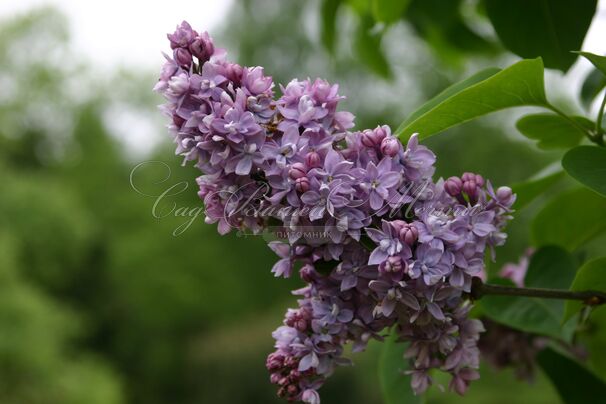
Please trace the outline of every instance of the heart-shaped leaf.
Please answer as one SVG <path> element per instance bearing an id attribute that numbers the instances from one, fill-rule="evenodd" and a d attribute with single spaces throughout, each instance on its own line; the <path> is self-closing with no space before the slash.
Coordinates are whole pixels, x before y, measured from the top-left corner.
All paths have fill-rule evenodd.
<path id="1" fill-rule="evenodd" d="M 578 145 L 584 137 L 586 133 L 583 129 L 592 129 L 594 125 L 592 121 L 584 117 L 576 116 L 571 118 L 576 124 L 565 118 L 559 115 L 547 113 L 535 114 L 527 115 L 518 120 L 516 124 L 517 129 L 525 136 L 531 139 L 538 141 L 538 147 L 545 150 L 556 149 L 567 149 Z"/>
<path id="2" fill-rule="evenodd" d="M 606 148 L 594 146 L 579 146 L 567 152 L 562 160 L 562 164 L 567 173 L 581 183 L 589 188 L 606 197 Z"/>

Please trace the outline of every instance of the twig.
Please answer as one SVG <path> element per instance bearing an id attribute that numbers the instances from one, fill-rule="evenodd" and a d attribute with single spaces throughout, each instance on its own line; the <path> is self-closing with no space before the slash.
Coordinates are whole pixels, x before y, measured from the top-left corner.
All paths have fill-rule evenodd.
<path id="1" fill-rule="evenodd" d="M 595 306 L 606 303 L 606 293 L 604 292 L 590 290 L 584 291 L 572 291 L 557 289 L 535 288 L 522 288 L 509 286 L 488 284 L 483 283 L 480 278 L 475 277 L 472 281 L 472 287 L 470 295 L 474 299 L 479 299 L 484 296 L 491 295 L 532 297 L 553 299 L 576 300 L 583 301 L 586 305 Z"/>

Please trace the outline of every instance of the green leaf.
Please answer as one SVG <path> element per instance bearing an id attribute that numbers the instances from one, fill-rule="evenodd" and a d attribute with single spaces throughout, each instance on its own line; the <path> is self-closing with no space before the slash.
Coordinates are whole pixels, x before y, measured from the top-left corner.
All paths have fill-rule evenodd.
<path id="1" fill-rule="evenodd" d="M 581 90 L 580 97 L 583 104 L 586 108 L 590 107 L 592 102 L 606 86 L 606 76 L 600 71 L 594 68 L 587 76 L 584 81 Z"/>
<path id="2" fill-rule="evenodd" d="M 597 0 L 487 0 L 485 2 L 487 14 L 498 36 L 506 48 L 523 58 L 542 57 L 546 67 L 567 71 L 576 59 L 576 55 L 570 52 L 581 48 L 586 34 L 596 10 Z"/>
<path id="3" fill-rule="evenodd" d="M 592 309 L 589 317 L 584 325 L 582 330 L 577 335 L 581 343 L 587 348 L 589 361 L 592 370 L 602 378 L 606 380 L 606 356 L 604 350 L 606 343 L 606 306 L 602 305 Z"/>
<path id="4" fill-rule="evenodd" d="M 397 133 L 415 120 L 441 103 L 445 100 L 455 95 L 463 90 L 492 76 L 501 71 L 501 69 L 495 68 L 489 68 L 482 70 L 466 79 L 452 85 L 448 87 L 430 100 L 425 103 L 411 114 L 399 127 L 396 132 Z"/>
<path id="5" fill-rule="evenodd" d="M 346 0 L 347 3 L 353 10 L 358 16 L 364 16 L 370 12 L 370 0 Z"/>
<path id="6" fill-rule="evenodd" d="M 581 55 L 590 61 L 598 70 L 602 72 L 603 75 L 606 75 L 606 56 L 602 56 L 587 52 L 580 51 L 578 52 L 573 52 L 580 55 Z"/>
<path id="7" fill-rule="evenodd" d="M 493 320 L 523 331 L 560 338 L 568 339 L 570 334 L 568 329 L 562 329 L 561 321 L 564 311 L 564 302 L 556 300 L 522 297 L 500 296 L 493 296 L 489 295 L 482 298 L 480 302 L 483 313 Z M 546 246 L 536 251 L 531 258 L 525 281 L 526 286 L 531 287 L 568 289 L 575 275 L 576 265 L 570 254 L 561 248 L 554 246 Z"/>
<path id="8" fill-rule="evenodd" d="M 594 237 L 606 230 L 606 199 L 587 189 L 581 188 L 560 194 L 551 200 L 537 215 L 534 219 L 531 226 L 531 237 L 534 245 L 539 246 L 552 244 L 560 246 L 572 252 Z"/>
<path id="9" fill-rule="evenodd" d="M 413 114 L 415 119 L 408 118 L 394 133 L 398 136 L 407 138 L 418 131 L 420 139 L 426 138 L 451 127 L 465 122 L 488 113 L 515 106 L 530 105 L 545 106 L 547 102 L 544 90 L 543 73 L 543 65 L 540 59 L 523 60 L 511 66 L 496 73 L 492 71 L 484 71 L 473 77 L 475 79 L 456 84 L 430 101 Z M 488 76 L 482 80 L 475 82 L 483 74 Z"/>
<path id="10" fill-rule="evenodd" d="M 514 209 L 519 210 L 526 206 L 543 193 L 562 178 L 564 174 L 559 163 L 556 165 L 550 165 L 529 180 L 521 183 L 513 184 L 511 187 L 516 195 L 516 200 L 514 205 Z"/>
<path id="11" fill-rule="evenodd" d="M 355 41 L 355 49 L 361 61 L 371 70 L 376 74 L 386 79 L 390 79 L 392 76 L 392 72 L 389 64 L 385 56 L 381 47 L 381 35 L 371 33 L 374 23 L 372 17 L 368 16 L 362 17 L 356 32 Z"/>
<path id="12" fill-rule="evenodd" d="M 378 21 L 387 23 L 388 24 L 398 21 L 401 17 L 409 4 L 410 0 L 372 0 L 372 10 L 374 18 Z"/>
<path id="13" fill-rule="evenodd" d="M 336 37 L 335 33 L 336 31 L 336 21 L 338 10 L 343 0 L 323 0 L 321 7 L 321 40 L 324 47 L 332 54 L 334 52 Z"/>
<path id="14" fill-rule="evenodd" d="M 574 291 L 593 290 L 606 292 L 606 257 L 604 257 L 595 259 L 584 264 L 578 271 L 570 289 Z M 582 302 L 570 300 L 566 302 L 566 308 L 563 320 L 564 323 L 582 308 Z"/>
<path id="15" fill-rule="evenodd" d="M 516 124 L 517 129 L 525 136 L 534 140 L 538 140 L 538 147 L 545 150 L 556 149 L 567 149 L 578 145 L 584 137 L 586 133 L 580 128 L 562 116 L 548 113 L 535 114 L 527 115 L 518 120 Z M 592 129 L 594 123 L 585 117 L 575 116 L 570 118 L 583 128 Z"/>
<path id="16" fill-rule="evenodd" d="M 600 194 L 606 197 L 606 149 L 601 147 L 593 146 L 580 146 L 568 151 L 564 156 L 562 161 L 562 165 L 569 175 L 587 187 Z"/>
<path id="17" fill-rule="evenodd" d="M 466 24 L 466 20 L 461 14 L 461 0 L 412 0 L 406 12 L 405 17 L 417 33 L 427 44 L 431 46 L 438 57 L 447 61 L 456 62 L 465 58 L 465 52 L 482 53 L 497 53 L 497 48 L 494 43 L 479 35 Z"/>
<path id="18" fill-rule="evenodd" d="M 537 360 L 540 366 L 560 395 L 564 403 L 569 404 L 583 404 L 596 402 L 596 400 L 606 397 L 606 384 L 578 362 L 571 359 L 557 352 L 551 348 L 547 348 L 538 353 Z"/>
<path id="19" fill-rule="evenodd" d="M 403 357 L 404 353 L 408 346 L 408 343 L 397 342 L 397 334 L 392 331 L 382 344 L 382 351 L 379 359 L 378 370 L 379 381 L 383 397 L 383 404 L 408 404 L 423 403 L 422 396 L 415 396 L 410 386 L 410 376 L 403 375 L 403 371 L 408 368 L 408 360 Z"/>
<path id="20" fill-rule="evenodd" d="M 562 289 L 568 289 L 575 278 L 577 266 L 573 258 L 568 252 L 561 248 L 556 246 L 547 246 L 539 249 L 532 255 L 527 273 L 524 281 L 526 286 L 531 287 Z M 551 302 L 562 303 L 562 302 L 552 300 Z"/>

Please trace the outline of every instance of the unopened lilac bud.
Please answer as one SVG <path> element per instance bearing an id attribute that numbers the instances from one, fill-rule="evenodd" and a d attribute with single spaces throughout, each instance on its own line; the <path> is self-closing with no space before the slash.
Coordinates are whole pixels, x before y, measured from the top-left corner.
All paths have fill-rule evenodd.
<path id="1" fill-rule="evenodd" d="M 192 55 L 199 59 L 200 63 L 204 63 L 210 59 L 214 52 L 214 45 L 208 33 L 204 32 L 196 37 L 190 45 L 189 44 L 189 49 Z"/>
<path id="2" fill-rule="evenodd" d="M 313 151 L 306 154 L 305 160 L 307 167 L 312 168 L 316 168 L 321 166 L 321 157 L 317 152 Z"/>
<path id="3" fill-rule="evenodd" d="M 398 238 L 404 243 L 411 245 L 417 241 L 418 237 L 418 229 L 412 224 L 406 222 L 402 220 L 395 220 L 390 223 L 398 235 Z"/>
<path id="4" fill-rule="evenodd" d="M 400 143 L 396 138 L 392 137 L 387 137 L 382 140 L 380 149 L 384 156 L 393 157 L 398 154 L 398 153 L 400 149 Z"/>
<path id="5" fill-rule="evenodd" d="M 418 230 L 413 224 L 407 224 L 406 226 L 399 231 L 399 236 L 400 240 L 409 245 L 413 245 L 417 240 L 419 235 Z"/>
<path id="6" fill-rule="evenodd" d="M 307 169 L 303 163 L 294 163 L 291 167 L 289 171 L 289 177 L 294 180 L 298 179 L 299 178 L 305 177 L 307 173 Z"/>
<path id="7" fill-rule="evenodd" d="M 194 40 L 194 37 L 198 34 L 192 28 L 188 22 L 184 21 L 178 26 L 173 34 L 168 34 L 167 37 L 169 39 L 171 48 L 174 49 L 180 48 L 184 48 L 188 47 L 190 43 Z"/>
<path id="8" fill-rule="evenodd" d="M 381 140 L 391 135 L 391 131 L 390 127 L 386 125 L 381 125 L 383 126 L 377 126 L 374 130 L 374 132 L 377 134 L 375 135 L 381 139 Z"/>
<path id="9" fill-rule="evenodd" d="M 190 64 L 191 66 L 192 58 L 191 54 L 187 49 L 183 48 L 178 48 L 173 51 L 174 58 L 177 63 L 178 64 L 183 67 L 189 68 Z"/>
<path id="10" fill-rule="evenodd" d="M 504 186 L 497 188 L 496 195 L 499 201 L 505 201 L 509 199 L 513 194 L 512 189 L 508 187 Z"/>
<path id="11" fill-rule="evenodd" d="M 476 185 L 480 187 L 484 186 L 484 179 L 481 175 L 473 173 L 467 172 L 463 174 L 461 178 L 463 182 L 470 181 L 474 181 Z"/>
<path id="12" fill-rule="evenodd" d="M 385 270 L 386 272 L 390 272 L 397 273 L 402 271 L 403 267 L 403 263 L 402 259 L 398 256 L 392 256 L 387 259 L 387 260 L 385 264 Z"/>
<path id="13" fill-rule="evenodd" d="M 475 181 L 475 180 L 464 181 L 462 189 L 464 193 L 468 195 L 468 196 L 472 202 L 476 201 L 479 193 L 478 191 L 478 187 Z"/>
<path id="14" fill-rule="evenodd" d="M 287 356 L 284 361 L 284 366 L 287 367 L 294 367 L 297 363 L 298 362 L 297 359 L 291 356 Z"/>
<path id="15" fill-rule="evenodd" d="M 283 367 L 284 359 L 285 358 L 281 355 L 276 353 L 271 353 L 268 357 L 266 361 L 266 366 L 269 371 L 274 371 L 278 370 Z M 276 382 L 278 381 L 277 379 Z"/>
<path id="16" fill-rule="evenodd" d="M 307 192 L 309 190 L 310 186 L 310 182 L 308 178 L 306 177 L 300 177 L 302 178 L 297 178 L 295 181 L 295 188 L 298 192 L 303 193 Z"/>
<path id="17" fill-rule="evenodd" d="M 448 194 L 452 196 L 456 196 L 460 194 L 462 190 L 463 183 L 461 179 L 457 177 L 454 176 L 447 179 L 444 184 L 444 188 Z"/>
<path id="18" fill-rule="evenodd" d="M 387 136 L 387 132 L 384 128 L 379 126 L 373 130 L 368 129 L 363 131 L 361 137 L 361 141 L 364 146 L 371 148 L 381 145 L 381 143 L 386 136 Z"/>
<path id="19" fill-rule="evenodd" d="M 374 140 L 374 134 L 372 130 L 368 129 L 367 129 L 363 131 L 360 137 L 361 141 L 362 144 L 367 147 L 372 147 L 376 146 L 376 144 Z"/>
<path id="20" fill-rule="evenodd" d="M 287 389 L 289 397 L 290 396 L 294 396 L 298 394 L 299 390 L 299 389 L 296 385 L 290 384 Z"/>
<path id="21" fill-rule="evenodd" d="M 228 63 L 225 67 L 223 74 L 228 80 L 234 82 L 234 84 L 239 85 L 241 82 L 242 77 L 243 73 L 243 69 L 241 65 L 234 63 Z"/>
<path id="22" fill-rule="evenodd" d="M 301 279 L 305 282 L 311 283 L 315 278 L 314 276 L 315 272 L 314 266 L 310 265 L 304 265 L 300 270 L 299 272 Z"/>

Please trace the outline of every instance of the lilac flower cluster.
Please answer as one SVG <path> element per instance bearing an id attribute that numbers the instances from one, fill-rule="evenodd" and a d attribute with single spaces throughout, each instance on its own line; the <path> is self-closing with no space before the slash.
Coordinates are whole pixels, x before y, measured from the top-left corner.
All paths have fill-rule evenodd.
<path id="1" fill-rule="evenodd" d="M 280 258 L 271 271 L 277 276 L 289 277 L 300 263 L 299 274 L 307 286 L 293 293 L 299 296 L 298 308 L 287 311 L 284 324 L 273 333 L 277 350 L 266 359 L 272 382 L 279 386 L 278 394 L 288 400 L 319 404 L 318 389 L 337 366 L 349 363 L 342 355 L 344 344 L 353 343 L 353 351 L 363 350 L 370 339 L 382 339 L 381 333 L 391 328 L 410 344 L 406 353 L 413 390 L 421 394 L 432 382 L 429 371 L 436 368 L 452 374 L 451 389 L 463 395 L 470 381 L 478 378 L 479 353 L 477 343 L 483 323 L 468 316 L 471 305 L 464 297 L 470 290 L 472 277 L 481 274 L 485 250 L 504 243 L 506 236 L 502 231 L 515 198 L 507 187 L 495 189 L 479 175 L 470 173 L 433 182 L 435 155 L 412 136 L 405 148 L 386 126 L 353 132 L 353 114 L 336 110 L 341 99 L 337 86 L 322 80 L 294 80 L 282 87 L 280 98 L 274 98 L 274 84 L 261 67 L 244 67 L 227 61 L 225 51 L 215 48 L 207 33 L 199 34 L 184 21 L 169 38 L 173 54 L 167 58 L 156 88 L 169 101 L 161 108 L 171 119 L 169 129 L 177 145 L 177 153 L 192 161 L 204 173 L 198 180 L 208 223 L 217 223 L 221 235 L 235 229 L 257 233 L 270 230 L 287 236 L 268 245 Z"/>

